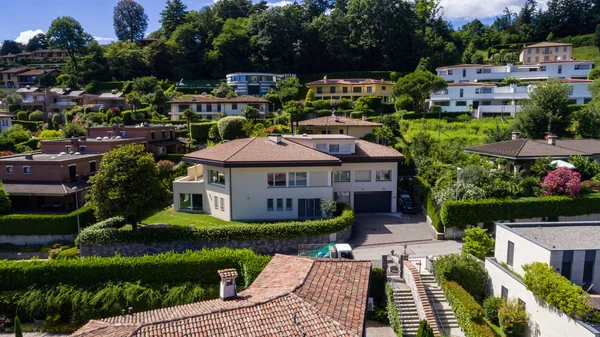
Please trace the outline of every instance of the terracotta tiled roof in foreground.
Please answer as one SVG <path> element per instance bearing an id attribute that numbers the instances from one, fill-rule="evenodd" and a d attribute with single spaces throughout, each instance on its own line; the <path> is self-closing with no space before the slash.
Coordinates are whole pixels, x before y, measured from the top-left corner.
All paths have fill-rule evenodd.
<path id="1" fill-rule="evenodd" d="M 299 125 L 306 126 L 341 126 L 364 127 L 377 127 L 383 125 L 380 123 L 372 122 L 368 121 L 340 116 L 335 117 L 333 116 L 325 116 L 327 117 L 322 117 L 306 120 L 299 122 Z"/>
<path id="2" fill-rule="evenodd" d="M 563 140 L 557 139 L 555 145 L 549 145 L 546 140 L 518 139 L 507 141 L 464 148 L 466 152 L 478 153 L 484 155 L 513 159 L 533 159 L 542 157 L 565 158 L 576 155 L 582 155 L 587 156 L 600 154 L 600 141 L 593 139 L 571 139 Z"/>
<path id="3" fill-rule="evenodd" d="M 354 154 L 346 155 L 341 154 L 336 156 L 342 160 L 342 162 L 378 162 L 399 161 L 404 159 L 404 156 L 398 151 L 393 148 L 361 140 L 357 140 Z"/>
<path id="4" fill-rule="evenodd" d="M 327 259 L 316 259 L 292 256 L 276 255 L 248 289 L 239 293 L 237 298 L 228 301 L 214 300 L 91 321 L 72 335 L 75 336 L 143 336 L 147 337 L 160 336 L 301 336 L 306 332 L 306 336 L 364 336 L 368 290 L 371 267 L 371 263 L 366 261 Z"/>

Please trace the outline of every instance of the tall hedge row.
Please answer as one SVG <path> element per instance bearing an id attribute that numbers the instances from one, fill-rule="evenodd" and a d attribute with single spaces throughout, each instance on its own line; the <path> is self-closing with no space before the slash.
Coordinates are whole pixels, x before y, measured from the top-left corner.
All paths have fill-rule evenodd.
<path id="1" fill-rule="evenodd" d="M 441 210 L 441 219 L 444 225 L 448 227 L 453 227 L 464 228 L 468 225 L 473 225 L 478 223 L 505 220 L 523 219 L 541 217 L 575 216 L 579 215 L 600 213 L 600 194 L 591 194 L 580 197 L 571 198 L 563 196 L 543 197 L 537 197 L 514 199 L 489 199 L 458 201 L 450 201 L 443 204 Z"/>
<path id="2" fill-rule="evenodd" d="M 431 191 L 431 186 L 425 180 L 416 175 L 413 188 L 414 186 L 415 193 L 418 199 L 422 201 L 422 204 L 425 209 L 427 214 L 430 218 L 432 222 L 432 226 L 436 229 L 437 232 L 444 232 L 444 225 L 440 217 L 440 212 L 437 207 L 433 199 L 433 194 Z"/>
<path id="3" fill-rule="evenodd" d="M 397 337 L 403 337 L 403 330 L 401 322 L 400 314 L 397 307 L 394 296 L 392 286 L 387 282 L 385 286 L 385 290 L 387 301 L 387 313 L 390 326 L 394 331 Z"/>
<path id="4" fill-rule="evenodd" d="M 21 125 L 26 129 L 32 132 L 37 132 L 42 125 L 43 123 L 44 122 L 34 121 L 13 120 L 12 119 L 12 124 L 15 125 Z"/>
<path id="5" fill-rule="evenodd" d="M 240 249 L 220 248 L 211 250 L 191 251 L 182 254 L 170 253 L 139 257 L 123 257 L 99 258 L 95 257 L 70 260 L 37 261 L 33 260 L 26 263 L 16 261 L 0 260 L 0 291 L 15 290 L 25 290 L 32 286 L 52 286 L 63 284 L 85 287 L 94 284 L 110 282 L 140 282 L 146 284 L 157 284 L 192 282 L 208 285 L 217 284 L 221 281 L 217 271 L 221 269 L 233 268 L 237 269 L 240 276 L 237 281 L 241 285 L 250 284 L 258 275 L 270 260 L 269 256 L 256 255 L 251 249 Z"/>
<path id="6" fill-rule="evenodd" d="M 192 136 L 192 138 L 196 140 L 198 142 L 205 142 L 208 138 L 209 134 L 209 130 L 211 129 L 213 125 L 217 125 L 217 122 L 203 122 L 201 123 L 191 123 L 190 125 Z"/>
<path id="7" fill-rule="evenodd" d="M 109 230 L 92 227 L 82 231 L 80 238 L 80 243 L 101 244 L 142 243 L 149 243 L 173 241 L 213 241 L 224 242 L 228 241 L 287 238 L 325 234 L 342 231 L 354 223 L 354 214 L 350 206 L 344 205 L 338 215 L 331 219 L 323 219 L 274 223 L 250 223 L 242 225 L 207 227 L 191 227 L 175 226 L 154 228 L 154 226 L 142 227 L 136 231 L 126 230 Z"/>
<path id="8" fill-rule="evenodd" d="M 495 335 L 484 319 L 484 310 L 467 291 L 462 288 L 458 283 L 451 281 L 445 281 L 441 283 L 441 285 L 443 291 L 449 304 L 450 304 L 459 324 L 467 337 L 494 337 Z"/>
<path id="9" fill-rule="evenodd" d="M 77 233 L 77 216 L 75 211 L 68 214 L 11 214 L 0 216 L 0 235 L 65 235 Z M 79 209 L 79 213 L 80 223 L 82 228 L 94 223 L 96 220 L 91 207 L 87 205 Z"/>

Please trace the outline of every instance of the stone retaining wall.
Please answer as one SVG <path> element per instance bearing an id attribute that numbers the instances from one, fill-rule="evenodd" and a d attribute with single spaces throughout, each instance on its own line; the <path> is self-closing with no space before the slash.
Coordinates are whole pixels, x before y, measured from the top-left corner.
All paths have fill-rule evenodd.
<path id="1" fill-rule="evenodd" d="M 0 243 L 9 243 L 20 246 L 25 245 L 30 245 L 39 244 L 43 245 L 50 242 L 55 241 L 59 241 L 63 240 L 70 241 L 74 241 L 75 237 L 75 233 L 71 235 L 0 235 Z"/>
<path id="2" fill-rule="evenodd" d="M 313 236 L 306 236 L 295 238 L 236 241 L 219 242 L 215 241 L 179 241 L 148 243 L 104 244 L 99 244 L 81 243 L 80 248 L 81 256 L 100 256 L 105 257 L 117 254 L 124 256 L 137 256 L 157 254 L 172 251 L 179 252 L 183 252 L 187 250 L 199 250 L 203 248 L 212 248 L 227 247 L 235 249 L 250 248 L 255 252 L 261 254 L 290 253 L 297 253 L 299 244 L 328 244 L 332 242 L 346 242 L 350 237 L 352 230 L 352 226 L 349 227 L 343 231 L 336 233 Z"/>
<path id="3" fill-rule="evenodd" d="M 405 260 L 403 266 L 403 275 L 405 283 L 410 287 L 419 317 L 420 320 L 426 320 L 432 329 L 435 336 L 440 336 L 440 332 L 437 323 L 435 315 L 418 271 L 412 262 Z"/>
<path id="4" fill-rule="evenodd" d="M 48 259 L 49 257 L 49 253 L 47 252 L 0 252 L 0 260 L 27 260 L 36 257 L 40 259 Z"/>

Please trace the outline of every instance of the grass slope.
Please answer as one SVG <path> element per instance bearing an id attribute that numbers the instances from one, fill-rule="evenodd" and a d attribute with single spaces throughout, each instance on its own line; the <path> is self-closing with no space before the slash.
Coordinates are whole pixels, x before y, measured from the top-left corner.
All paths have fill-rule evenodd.
<path id="1" fill-rule="evenodd" d="M 596 64 L 600 64 L 600 52 L 598 48 L 594 46 L 584 46 L 580 47 L 577 47 L 573 48 L 573 57 L 578 60 L 592 60 L 596 62 Z"/>
<path id="2" fill-rule="evenodd" d="M 243 225 L 243 223 L 231 221 L 231 222 L 222 220 L 206 214 L 196 213 L 175 212 L 173 209 L 167 209 L 159 212 L 143 220 L 141 224 L 165 223 L 180 226 L 186 226 L 193 225 L 197 227 L 210 227 L 226 225 L 230 226 L 235 225 Z"/>

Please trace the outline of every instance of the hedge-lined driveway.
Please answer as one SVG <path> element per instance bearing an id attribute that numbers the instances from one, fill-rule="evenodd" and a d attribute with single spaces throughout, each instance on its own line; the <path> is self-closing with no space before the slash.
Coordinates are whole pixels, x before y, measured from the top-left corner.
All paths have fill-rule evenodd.
<path id="1" fill-rule="evenodd" d="M 420 214 L 412 215 L 404 215 L 400 213 L 384 213 L 380 214 L 356 214 L 352 235 L 349 242 L 353 247 L 406 242 L 433 241 L 433 235 L 428 226 L 424 216 Z"/>

